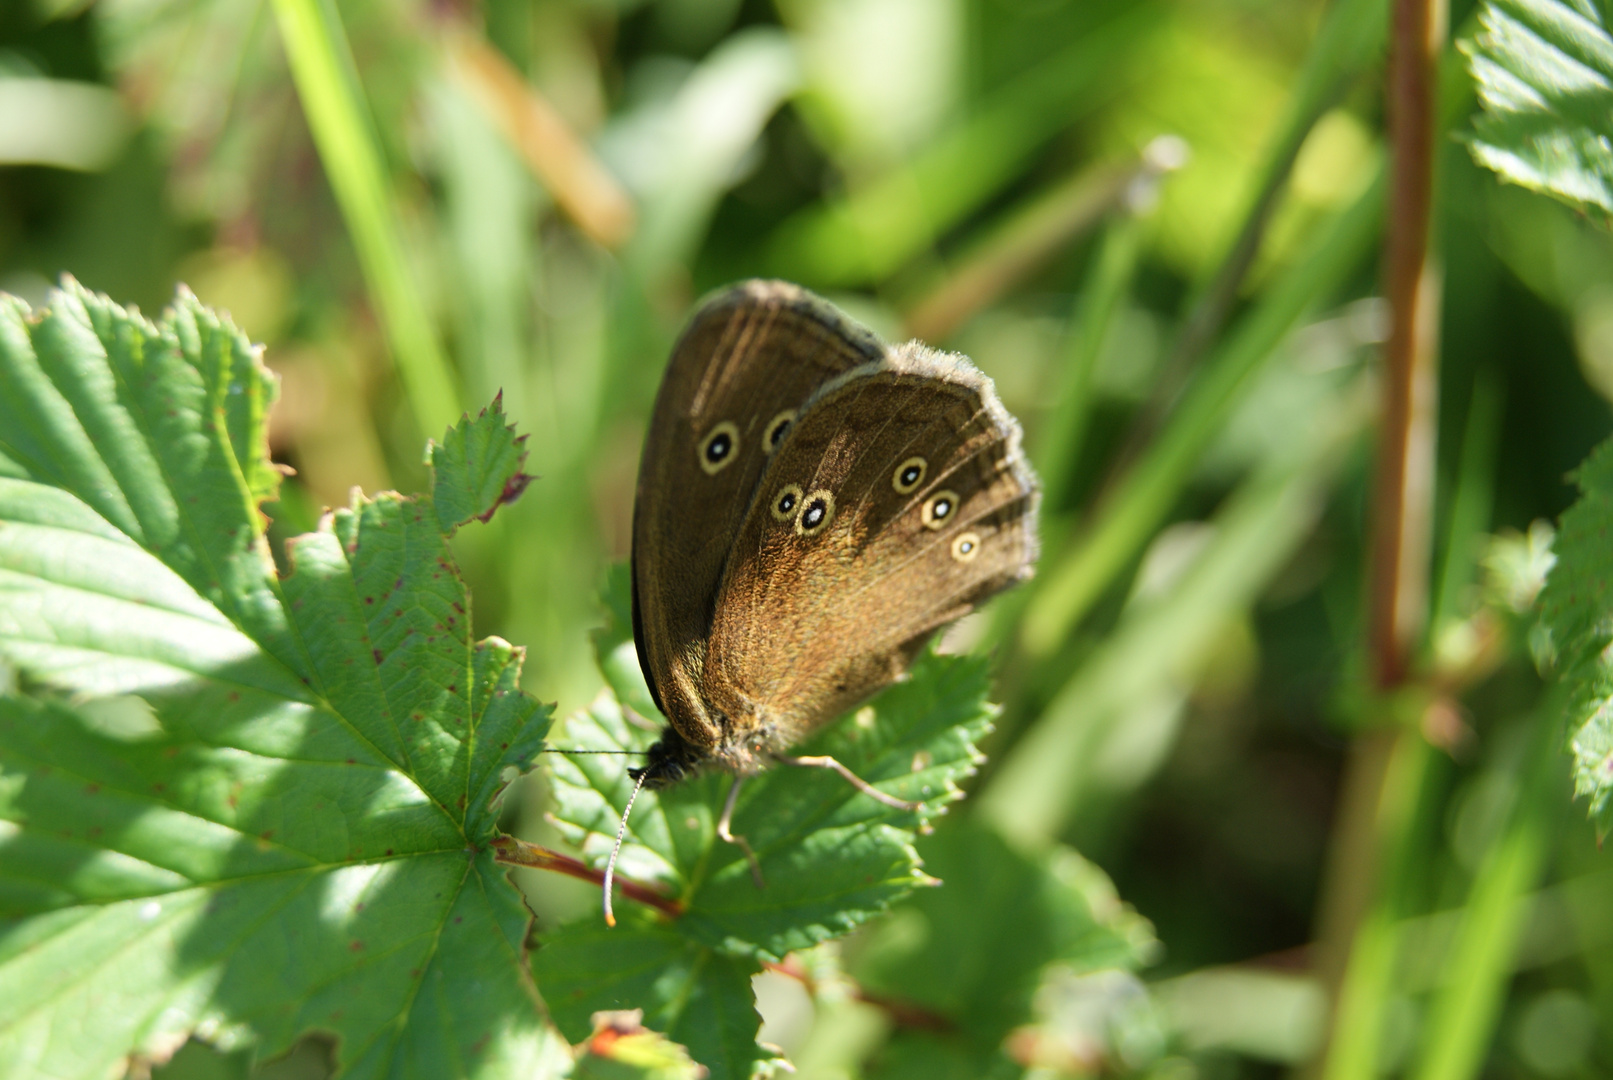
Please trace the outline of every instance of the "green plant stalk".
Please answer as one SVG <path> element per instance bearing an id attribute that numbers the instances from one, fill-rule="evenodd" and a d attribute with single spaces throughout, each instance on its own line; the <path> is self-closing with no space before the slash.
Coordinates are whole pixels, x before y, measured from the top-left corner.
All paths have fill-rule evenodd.
<path id="1" fill-rule="evenodd" d="M 1530 909 L 1523 899 L 1537 886 L 1544 864 L 1558 766 L 1558 719 L 1562 713 L 1564 694 L 1549 693 L 1533 720 L 1534 730 L 1521 788 L 1506 830 L 1486 855 L 1474 881 L 1446 968 L 1450 976 L 1434 1000 L 1426 1036 L 1412 1080 L 1467 1080 L 1478 1075 L 1495 1032 L 1495 1023 L 1513 970 L 1518 941 Z"/>
<path id="2" fill-rule="evenodd" d="M 1076 547 L 1052 570 L 1027 609 L 1021 640 L 1028 652 L 1039 657 L 1050 654 L 1159 527 L 1191 477 L 1200 458 L 1240 399 L 1248 385 L 1297 321 L 1315 304 L 1336 289 L 1370 249 L 1379 225 L 1383 189 L 1380 175 L 1326 230 L 1304 260 L 1267 293 L 1256 308 L 1207 361 L 1164 430 L 1142 459 L 1114 485 L 1114 496 Z"/>
<path id="3" fill-rule="evenodd" d="M 1387 1000 L 1393 993 L 1407 888 L 1421 855 L 1418 830 L 1412 827 L 1425 793 L 1429 768 L 1435 751 L 1416 730 L 1402 729 L 1389 736 L 1393 740 L 1375 808 L 1376 850 L 1388 854 L 1373 902 L 1352 937 L 1348 962 L 1339 987 L 1332 1034 L 1323 1071 L 1324 1080 L 1372 1080 L 1378 1073 Z M 1361 737 L 1387 737 L 1378 732 Z"/>
<path id="4" fill-rule="evenodd" d="M 1068 506 L 1069 492 L 1091 410 L 1093 377 L 1116 316 L 1134 278 L 1144 229 L 1142 219 L 1131 213 L 1123 213 L 1112 220 L 1105 231 L 1091 276 L 1083 293 L 1055 407 L 1044 426 L 1036 461 L 1043 485 L 1044 504 L 1055 514 Z"/>
<path id="5" fill-rule="evenodd" d="M 424 434 L 437 436 L 463 412 L 457 387 L 406 259 L 399 222 L 340 19 L 328 0 L 274 0 L 274 7 L 298 94 L 318 151 L 352 239 L 368 289 L 377 308 L 417 423 Z"/>
<path id="6" fill-rule="evenodd" d="M 1115 58 L 1125 54 L 1125 45 L 1154 26 L 1159 8 L 1153 3 L 1141 3 L 1019 77 L 913 156 L 912 160 L 873 180 L 847 198 L 811 206 L 786 220 L 768 241 L 767 263 L 775 273 L 821 286 L 854 286 L 884 279 L 1021 173 L 1027 159 L 1040 145 L 1102 101 Z"/>

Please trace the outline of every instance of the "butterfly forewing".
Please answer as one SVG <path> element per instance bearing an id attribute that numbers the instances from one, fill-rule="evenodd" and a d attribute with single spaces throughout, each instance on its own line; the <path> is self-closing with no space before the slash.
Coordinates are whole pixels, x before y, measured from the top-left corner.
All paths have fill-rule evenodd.
<path id="1" fill-rule="evenodd" d="M 963 359 L 908 344 L 827 384 L 808 402 L 761 477 L 755 500 L 738 531 L 722 584 L 710 637 L 705 686 L 708 700 L 728 717 L 752 717 L 771 743 L 787 743 L 897 678 L 930 633 L 993 593 L 1029 575 L 1035 553 L 1036 482 L 1020 451 L 1018 425 L 999 404 L 989 381 Z"/>
<path id="2" fill-rule="evenodd" d="M 633 546 L 634 631 L 641 661 L 658 706 L 691 745 L 711 747 L 719 736 L 701 693 L 706 646 L 724 566 L 766 466 L 782 444 L 802 407 L 818 388 L 851 369 L 878 359 L 883 351 L 877 340 L 804 290 L 782 282 L 747 282 L 718 294 L 703 304 L 678 342 L 665 373 L 644 447 L 635 502 Z"/>

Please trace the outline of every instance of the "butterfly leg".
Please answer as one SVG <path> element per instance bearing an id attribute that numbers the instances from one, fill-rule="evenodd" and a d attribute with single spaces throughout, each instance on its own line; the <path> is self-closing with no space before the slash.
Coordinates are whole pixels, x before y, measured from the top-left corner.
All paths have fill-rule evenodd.
<path id="1" fill-rule="evenodd" d="M 721 839 L 739 847 L 745 855 L 755 884 L 758 889 L 765 888 L 765 881 L 762 875 L 757 858 L 744 836 L 736 836 L 731 831 L 731 821 L 740 788 L 744 780 L 744 776 L 736 776 L 728 794 L 716 828 L 717 834 Z"/>
<path id="2" fill-rule="evenodd" d="M 923 803 L 900 800 L 875 788 L 833 757 L 827 755 L 794 757 L 782 755 L 775 755 L 776 760 L 782 763 L 796 766 L 828 768 L 834 770 L 861 792 L 886 805 L 896 809 L 914 811 L 920 808 Z"/>

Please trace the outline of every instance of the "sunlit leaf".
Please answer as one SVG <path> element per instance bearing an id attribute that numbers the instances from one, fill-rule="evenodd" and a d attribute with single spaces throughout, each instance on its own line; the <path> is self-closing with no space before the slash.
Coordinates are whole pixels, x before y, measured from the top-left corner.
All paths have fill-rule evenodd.
<path id="1" fill-rule="evenodd" d="M 39 313 L 0 297 L 0 449 L 32 478 L 0 480 L 0 651 L 28 694 L 0 700 L 0 985 L 0 1072 L 9 1077 L 103 1077 L 129 1053 L 156 1054 L 193 1030 L 223 1048 L 247 1043 L 272 1054 L 312 1028 L 334 1033 L 346 1076 L 551 1076 L 563 1062 L 524 962 L 528 911 L 487 850 L 506 777 L 529 762 L 547 727 L 547 711 L 517 689 L 521 652 L 499 639 L 474 640 L 468 602 L 430 496 L 360 498 L 292 545 L 293 574 L 280 581 L 269 560 L 258 506 L 279 480 L 265 453 L 263 422 L 274 384 L 244 336 L 184 293 L 156 325 L 70 283 Z M 513 476 L 513 436 L 502 426 L 466 458 L 487 454 Z M 453 475 L 439 476 L 437 494 L 451 505 L 477 505 Z"/>
<path id="2" fill-rule="evenodd" d="M 1576 793 L 1590 797 L 1590 814 L 1604 835 L 1613 825 L 1613 657 L 1607 650 L 1613 642 L 1613 546 L 1607 537 L 1613 528 L 1613 442 L 1603 442 L 1574 474 L 1582 497 L 1563 515 L 1556 542 L 1556 562 L 1541 593 L 1542 619 L 1550 631 L 1561 677 L 1568 683 L 1570 744 L 1574 758 Z"/>
<path id="3" fill-rule="evenodd" d="M 1480 33 L 1464 45 L 1484 111 L 1476 119 L 1469 145 L 1476 159 L 1510 181 L 1604 215 L 1613 212 L 1613 34 L 1609 33 L 1605 8 L 1588 0 L 1488 0 L 1479 13 Z"/>

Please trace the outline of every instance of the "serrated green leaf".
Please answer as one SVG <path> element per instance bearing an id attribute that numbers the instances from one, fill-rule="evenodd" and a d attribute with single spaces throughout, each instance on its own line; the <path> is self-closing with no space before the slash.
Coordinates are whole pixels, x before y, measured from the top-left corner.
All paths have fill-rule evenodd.
<path id="1" fill-rule="evenodd" d="M 433 497 L 439 528 L 445 533 L 473 519 L 488 521 L 499 506 L 518 498 L 533 478 L 522 470 L 527 457 L 526 436 L 516 436 L 514 427 L 504 423 L 501 394 L 473 420 L 465 418 L 451 428 L 440 445 L 434 442 L 428 445 L 427 461 L 434 473 Z"/>
<path id="2" fill-rule="evenodd" d="M 473 640 L 468 601 L 429 497 L 360 499 L 293 544 L 294 574 L 278 581 L 263 541 L 258 502 L 275 490 L 261 423 L 274 385 L 243 335 L 186 295 L 155 325 L 69 283 L 38 317 L 12 298 L 0 298 L 0 451 L 23 465 L 32 480 L 0 479 L 0 657 L 18 672 L 29 697 L 0 699 L 0 986 L 0 1072 L 9 1077 L 104 1077 L 128 1052 L 148 1052 L 191 1030 L 224 1047 L 248 1043 L 271 1055 L 314 1027 L 335 1034 L 345 1076 L 543 1076 L 563 1068 L 564 1049 L 548 1028 L 523 952 L 530 914 L 487 850 L 506 774 L 529 763 L 547 727 L 547 711 L 517 690 L 521 652 L 498 639 Z M 144 722 L 108 722 L 121 710 Z"/>
<path id="3" fill-rule="evenodd" d="M 750 980 L 762 967 L 753 959 L 723 955 L 677 932 L 676 928 L 655 925 L 647 919 L 628 917 L 613 929 L 593 921 L 569 927 L 544 941 L 533 957 L 533 965 L 558 1028 L 569 1038 L 578 1042 L 593 1030 L 592 1017 L 599 1011 L 642 1009 L 644 1024 L 686 1047 L 693 1058 L 707 1068 L 713 1080 L 743 1080 L 776 1055 L 755 1043 L 760 1024 Z"/>
<path id="4" fill-rule="evenodd" d="M 959 795 L 957 785 L 981 760 L 974 744 L 989 731 L 995 708 L 986 702 L 989 680 L 984 660 L 925 655 L 915 664 L 910 679 L 889 688 L 867 705 L 818 733 L 799 748 L 803 754 L 831 754 L 864 779 L 899 798 L 924 801 L 918 812 L 898 811 L 875 801 L 827 770 L 779 767 L 744 781 L 732 825 L 755 849 L 766 885 L 759 890 L 739 849 L 716 838 L 715 826 L 733 779 L 724 773 L 701 776 L 666 789 L 640 792 L 619 861 L 619 874 L 660 887 L 684 906 L 680 917 L 657 924 L 645 913 L 611 931 L 592 918 L 550 932 L 533 963 L 559 1023 L 570 1035 L 595 1010 L 645 1007 L 648 1024 L 659 1027 L 654 1010 L 695 993 L 719 998 L 734 969 L 753 974 L 759 963 L 846 933 L 929 880 L 913 847 L 914 833 Z M 576 750 L 643 750 L 658 736 L 628 721 L 618 700 L 629 701 L 640 715 L 657 720 L 631 641 L 627 574 L 612 572 L 605 597 L 609 620 L 594 638 L 609 689 L 584 713 L 569 719 L 561 743 Z M 596 866 L 608 858 L 631 787 L 626 758 L 600 754 L 561 755 L 550 759 L 556 826 Z M 768 1056 L 752 1056 L 756 1029 L 748 984 L 744 986 L 745 1020 L 719 1038 L 701 1026 L 667 1031 L 718 1077 L 741 1076 Z M 691 971 L 689 986 L 654 980 L 662 968 Z M 746 1054 L 736 1055 L 729 1043 L 743 1044 Z"/>
<path id="5" fill-rule="evenodd" d="M 1510 181 L 1553 196 L 1582 209 L 1596 209 L 1604 218 L 1613 211 L 1613 36 L 1609 33 L 1605 8 L 1588 0 L 1487 0 L 1479 14 L 1480 33 L 1464 45 L 1483 109 L 1468 140 L 1475 159 Z"/>
<path id="6" fill-rule="evenodd" d="M 941 879 L 943 887 L 915 892 L 857 949 L 848 968 L 865 989 L 884 999 L 922 1008 L 950 1024 L 950 1039 L 968 1045 L 982 1063 L 992 1058 L 1011 1029 L 1030 1020 L 1032 999 L 1046 965 L 1055 962 L 1077 973 L 1114 968 L 1132 970 L 1149 961 L 1158 948 L 1149 924 L 1120 903 L 1103 873 L 1069 849 L 1055 849 L 1034 858 L 1014 851 L 999 835 L 980 824 L 965 820 L 949 824 L 917 844 L 928 871 Z"/>
<path id="7" fill-rule="evenodd" d="M 1590 797 L 1589 813 L 1604 836 L 1613 825 L 1613 656 L 1608 656 L 1608 646 L 1613 643 L 1613 544 L 1608 541 L 1613 525 L 1613 443 L 1612 439 L 1595 449 L 1573 475 L 1581 490 L 1580 499 L 1563 515 L 1556 542 L 1556 561 L 1541 592 L 1542 622 L 1549 628 L 1562 679 L 1568 684 L 1570 745 L 1574 759 L 1576 794 Z"/>
<path id="8" fill-rule="evenodd" d="M 927 882 L 912 847 L 913 831 L 958 796 L 956 781 L 973 771 L 980 757 L 973 744 L 988 731 L 995 710 L 985 702 L 989 679 L 983 660 L 926 655 L 914 665 L 911 679 L 888 689 L 854 716 L 830 726 L 799 747 L 803 754 L 830 754 L 872 785 L 899 798 L 925 801 L 918 813 L 896 810 L 867 797 L 829 770 L 779 767 L 744 781 L 736 806 L 733 830 L 747 839 L 756 854 L 767 887 L 757 890 L 740 849 L 717 839 L 714 827 L 733 779 L 725 774 L 708 774 L 638 798 L 621 855 L 620 872 L 637 880 L 658 883 L 687 906 L 678 923 L 681 933 L 726 952 L 771 960 L 847 932 L 882 910 L 913 887 Z M 597 865 L 608 857 L 632 784 L 619 756 L 559 754 L 550 762 L 556 806 L 551 814 L 562 833 Z M 568 722 L 564 740 L 568 748 L 586 750 L 645 749 L 656 737 L 628 723 L 614 699 L 603 695 L 585 714 Z"/>

